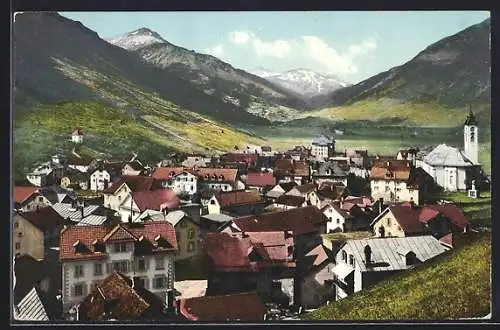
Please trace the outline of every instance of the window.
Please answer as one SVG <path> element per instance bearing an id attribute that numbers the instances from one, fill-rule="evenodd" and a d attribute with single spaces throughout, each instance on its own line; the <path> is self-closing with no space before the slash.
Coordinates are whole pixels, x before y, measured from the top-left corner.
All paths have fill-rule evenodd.
<path id="1" fill-rule="evenodd" d="M 194 186 L 192 184 L 190 187 L 191 192 L 192 191 L 194 190 Z"/>
<path id="2" fill-rule="evenodd" d="M 401 191 L 401 188 L 396 188 L 396 191 Z"/>
<path id="3" fill-rule="evenodd" d="M 191 252 L 195 250 L 195 245 L 194 241 L 190 241 L 188 244 L 188 252 Z"/>
<path id="4" fill-rule="evenodd" d="M 118 253 L 122 252 L 126 252 L 127 250 L 127 243 L 115 243 L 114 246 L 114 252 Z"/>
<path id="5" fill-rule="evenodd" d="M 146 261 L 143 259 L 139 259 L 137 264 L 138 270 L 142 271 L 146 270 Z"/>
<path id="6" fill-rule="evenodd" d="M 20 242 L 16 242 L 15 245 L 15 249 L 18 250 L 21 248 Z"/>
<path id="7" fill-rule="evenodd" d="M 396 228 L 400 231 L 401 231 L 401 227 L 399 226 Z"/>
<path id="8" fill-rule="evenodd" d="M 84 270 L 83 265 L 75 265 L 74 270 L 74 277 L 76 278 L 83 277 L 84 275 Z"/>
<path id="9" fill-rule="evenodd" d="M 155 258 L 156 270 L 161 270 L 165 269 L 164 262 L 164 258 L 161 256 L 159 256 Z"/>
<path id="10" fill-rule="evenodd" d="M 118 196 L 118 200 L 121 201 L 121 196 Z"/>
<path id="11" fill-rule="evenodd" d="M 391 236 L 391 232 L 388 232 L 387 235 L 388 236 L 390 237 Z"/>
<path id="12" fill-rule="evenodd" d="M 19 227 L 19 223 L 17 222 L 14 223 L 14 228 L 18 228 Z"/>
<path id="13" fill-rule="evenodd" d="M 74 287 L 74 296 L 79 297 L 79 296 L 83 296 L 83 284 L 76 284 Z"/>
<path id="14" fill-rule="evenodd" d="M 331 222 L 332 221 L 332 217 L 327 218 L 329 219 L 328 222 Z"/>
<path id="15" fill-rule="evenodd" d="M 347 263 L 347 254 L 345 250 L 342 250 L 342 260 Z"/>
<path id="16" fill-rule="evenodd" d="M 156 276 L 158 277 L 154 277 L 153 282 L 153 288 L 157 289 L 164 288 L 165 288 L 166 284 L 166 280 L 165 276 Z"/>
<path id="17" fill-rule="evenodd" d="M 387 225 L 390 226 L 391 224 L 391 220 L 389 217 L 387 220 Z"/>
<path id="18" fill-rule="evenodd" d="M 127 273 L 128 271 L 128 262 L 126 261 L 119 261 L 117 262 L 113 262 L 113 270 L 114 270 L 121 273 Z"/>
<path id="19" fill-rule="evenodd" d="M 450 176 L 449 180 L 450 179 L 449 181 L 451 181 L 448 183 L 452 184 L 453 182 L 453 176 Z"/>
<path id="20" fill-rule="evenodd" d="M 94 275 L 102 275 L 103 273 L 103 268 L 101 263 L 97 263 L 95 264 L 94 265 Z"/>
<path id="21" fill-rule="evenodd" d="M 354 257 L 355 256 L 351 255 L 349 257 L 349 264 L 352 266 L 356 265 L 355 264 Z"/>
<path id="22" fill-rule="evenodd" d="M 195 231 L 194 229 L 190 229 L 188 232 L 188 237 L 189 239 L 193 239 L 195 236 Z"/>
<path id="23" fill-rule="evenodd" d="M 212 199 L 210 202 L 211 205 L 215 205 L 215 203 L 216 205 L 215 200 Z"/>
<path id="24" fill-rule="evenodd" d="M 474 142 L 475 140 L 475 127 L 470 127 L 470 142 Z"/>

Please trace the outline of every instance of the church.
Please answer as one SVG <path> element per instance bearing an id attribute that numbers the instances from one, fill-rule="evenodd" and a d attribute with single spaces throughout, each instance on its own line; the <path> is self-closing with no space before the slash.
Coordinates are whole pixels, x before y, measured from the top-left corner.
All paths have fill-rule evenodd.
<path id="1" fill-rule="evenodd" d="M 420 167 L 433 177 L 436 183 L 446 191 L 463 191 L 471 189 L 473 179 L 477 182 L 480 177 L 481 170 L 481 166 L 478 161 L 478 154 L 479 150 L 478 143 L 478 136 L 479 134 L 477 121 L 471 109 L 464 124 L 464 149 L 463 151 L 445 144 L 440 144 L 421 160 L 417 162 L 417 166 Z"/>

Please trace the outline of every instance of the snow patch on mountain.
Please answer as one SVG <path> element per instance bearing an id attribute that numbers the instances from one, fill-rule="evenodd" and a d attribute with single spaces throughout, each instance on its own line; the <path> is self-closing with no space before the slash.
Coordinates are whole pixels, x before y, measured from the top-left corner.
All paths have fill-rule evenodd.
<path id="1" fill-rule="evenodd" d="M 311 97 L 328 93 L 341 88 L 351 85 L 335 76 L 322 74 L 308 69 L 297 69 L 291 70 L 281 73 L 277 73 L 266 70 L 266 69 L 259 68 L 251 72 L 253 74 L 259 76 L 275 84 L 293 91 L 307 97 Z"/>
<path id="2" fill-rule="evenodd" d="M 143 28 L 136 30 L 114 38 L 108 39 L 106 41 L 112 44 L 127 50 L 136 50 L 153 44 L 162 43 L 166 43 L 166 41 L 158 34 L 146 28 Z"/>

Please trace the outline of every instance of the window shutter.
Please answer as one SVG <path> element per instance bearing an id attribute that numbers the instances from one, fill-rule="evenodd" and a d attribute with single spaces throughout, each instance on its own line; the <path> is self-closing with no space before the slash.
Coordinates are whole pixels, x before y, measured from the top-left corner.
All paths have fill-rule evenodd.
<path id="1" fill-rule="evenodd" d="M 71 296 L 75 296 L 76 290 L 75 289 L 75 285 L 72 285 L 71 288 Z"/>
<path id="2" fill-rule="evenodd" d="M 144 287 L 145 289 L 149 289 L 149 280 L 150 282 L 149 278 L 145 278 L 144 283 Z"/>
<path id="3" fill-rule="evenodd" d="M 145 269 L 146 271 L 149 270 L 149 259 L 145 259 Z"/>
<path id="4" fill-rule="evenodd" d="M 106 263 L 106 272 L 109 274 L 110 273 L 112 268 L 111 267 L 111 263 Z"/>
<path id="5" fill-rule="evenodd" d="M 86 296 L 88 293 L 88 287 L 86 283 L 82 283 L 82 290 L 83 296 Z"/>

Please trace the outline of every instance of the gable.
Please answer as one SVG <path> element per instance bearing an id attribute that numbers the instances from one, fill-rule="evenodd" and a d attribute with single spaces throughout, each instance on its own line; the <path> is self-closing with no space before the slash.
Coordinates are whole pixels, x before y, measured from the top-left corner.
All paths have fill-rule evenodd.
<path id="1" fill-rule="evenodd" d="M 114 229 L 109 232 L 103 239 L 103 242 L 124 241 L 134 241 L 138 239 L 131 233 L 118 224 Z"/>

